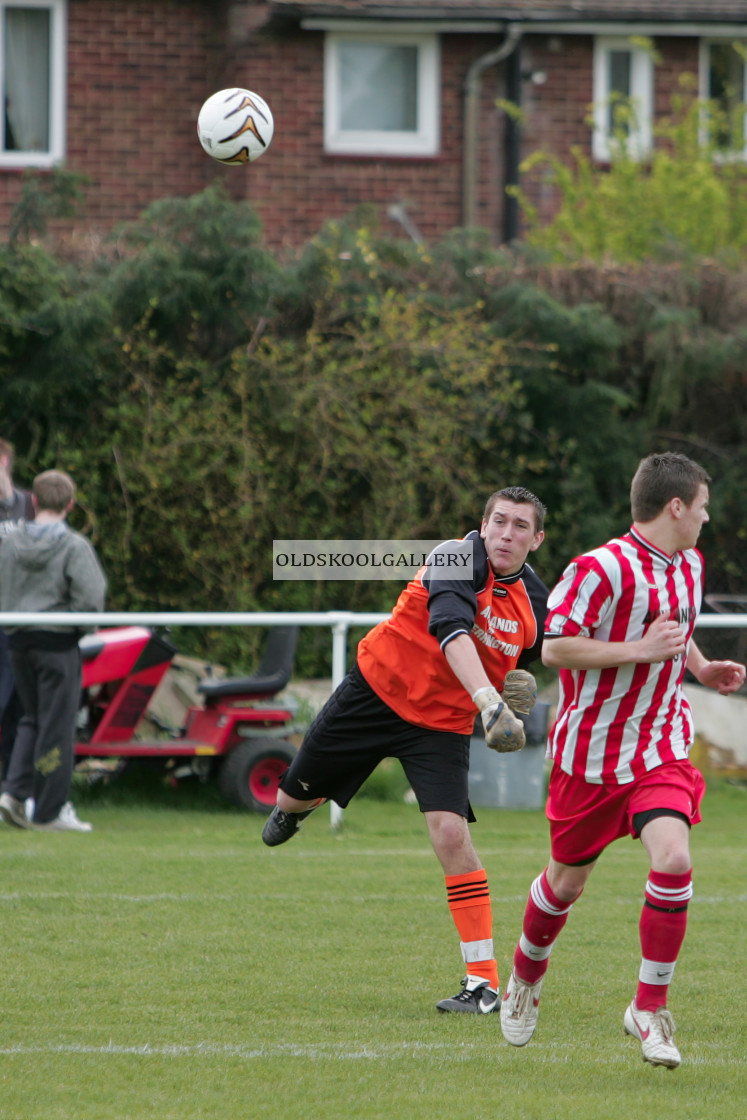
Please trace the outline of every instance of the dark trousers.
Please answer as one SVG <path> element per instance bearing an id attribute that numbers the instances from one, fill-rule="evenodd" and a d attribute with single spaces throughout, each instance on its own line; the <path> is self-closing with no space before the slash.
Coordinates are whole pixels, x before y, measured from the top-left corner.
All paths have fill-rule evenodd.
<path id="1" fill-rule="evenodd" d="M 14 686 L 9 699 L 0 717 L 0 781 L 5 779 L 17 732 L 18 724 L 23 714 L 22 706 L 17 692 Z"/>
<path id="2" fill-rule="evenodd" d="M 16 692 L 9 652 L 7 636 L 0 629 L 0 779 L 5 776 L 15 737 L 18 721 L 22 713 L 19 699 Z"/>
<path id="3" fill-rule="evenodd" d="M 32 796 L 35 801 L 34 821 L 45 823 L 57 817 L 69 797 L 74 764 L 74 745 L 81 686 L 81 657 L 77 645 L 70 649 L 60 650 L 37 649 L 11 650 L 11 659 L 17 690 L 23 709 L 3 789 L 21 802 Z"/>

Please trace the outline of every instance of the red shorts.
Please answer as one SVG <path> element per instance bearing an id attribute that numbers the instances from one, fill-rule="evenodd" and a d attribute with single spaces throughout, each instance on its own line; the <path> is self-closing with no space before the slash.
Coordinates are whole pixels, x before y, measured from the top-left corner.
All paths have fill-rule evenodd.
<path id="1" fill-rule="evenodd" d="M 550 823 L 552 858 L 560 863 L 575 864 L 590 861 L 597 856 L 612 842 L 626 835 L 638 836 L 633 824 L 634 814 L 656 809 L 665 809 L 681 813 L 692 825 L 702 820 L 699 809 L 705 790 L 705 781 L 701 773 L 687 760 L 668 763 L 654 769 L 641 778 L 624 785 L 593 784 L 567 774 L 557 765 L 553 766 L 550 778 L 546 810 L 546 815 Z"/>

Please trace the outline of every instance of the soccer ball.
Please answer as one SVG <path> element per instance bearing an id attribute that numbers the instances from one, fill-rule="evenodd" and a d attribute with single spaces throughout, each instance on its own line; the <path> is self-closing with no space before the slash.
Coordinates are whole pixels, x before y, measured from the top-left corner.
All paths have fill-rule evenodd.
<path id="1" fill-rule="evenodd" d="M 274 132 L 274 122 L 271 110 L 262 97 L 246 89 L 235 88 L 217 91 L 205 101 L 198 115 L 197 128 L 199 140 L 206 153 L 219 162 L 230 164 L 242 164 L 256 160 L 270 145 Z"/>

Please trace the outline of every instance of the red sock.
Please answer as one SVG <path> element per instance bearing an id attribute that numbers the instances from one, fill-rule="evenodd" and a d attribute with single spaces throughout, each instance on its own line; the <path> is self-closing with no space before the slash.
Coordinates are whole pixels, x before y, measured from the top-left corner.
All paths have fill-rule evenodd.
<path id="1" fill-rule="evenodd" d="M 639 925 L 642 959 L 635 1001 L 638 1009 L 653 1012 L 666 1005 L 668 989 L 685 935 L 687 923 L 687 906 L 692 894 L 692 870 L 682 874 L 669 874 L 652 870 L 646 883 L 645 898 Z"/>
<path id="2" fill-rule="evenodd" d="M 448 906 L 460 937 L 463 960 L 468 974 L 485 978 L 492 989 L 498 990 L 499 982 L 497 963 L 494 956 L 492 933 L 492 910 L 486 873 L 483 869 L 461 875 L 445 876 Z"/>
<path id="3" fill-rule="evenodd" d="M 518 977 L 528 983 L 536 983 L 545 973 L 549 964 L 549 957 L 555 942 L 566 922 L 572 906 L 576 900 L 565 902 L 558 899 L 548 885 L 546 870 L 532 883 L 524 915 L 522 934 L 514 955 L 514 967 Z"/>

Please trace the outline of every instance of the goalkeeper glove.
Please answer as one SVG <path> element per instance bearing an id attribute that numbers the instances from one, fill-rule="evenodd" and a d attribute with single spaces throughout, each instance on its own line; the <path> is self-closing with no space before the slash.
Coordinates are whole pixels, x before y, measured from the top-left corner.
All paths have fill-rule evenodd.
<path id="1" fill-rule="evenodd" d="M 494 687 L 484 687 L 477 690 L 471 698 L 480 711 L 487 746 L 501 753 L 513 752 L 522 749 L 526 742 L 524 728 Z"/>
<path id="2" fill-rule="evenodd" d="M 537 684 L 533 675 L 526 670 L 516 669 L 508 672 L 505 677 L 502 695 L 503 699 L 516 714 L 527 715 L 532 711 L 537 699 Z"/>

